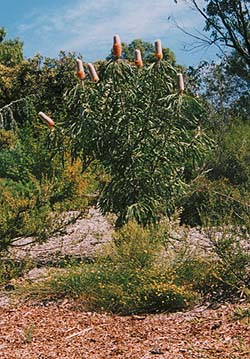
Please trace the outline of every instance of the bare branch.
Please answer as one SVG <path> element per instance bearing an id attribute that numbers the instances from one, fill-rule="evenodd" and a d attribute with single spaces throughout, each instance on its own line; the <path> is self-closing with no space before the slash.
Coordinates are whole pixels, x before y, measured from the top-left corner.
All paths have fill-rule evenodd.
<path id="1" fill-rule="evenodd" d="M 206 48 L 206 49 L 211 46 L 216 46 L 221 53 L 225 56 L 226 56 L 226 54 L 224 50 L 217 41 L 206 35 L 197 30 L 196 31 L 198 35 L 195 34 L 188 31 L 178 24 L 174 18 L 175 25 L 180 31 L 196 40 L 196 42 L 194 42 L 191 44 L 191 48 L 189 49 L 186 48 L 186 51 L 192 51 L 204 48 Z"/>
<path id="2" fill-rule="evenodd" d="M 218 0 L 208 1 L 206 9 L 202 9 L 196 0 L 190 0 L 191 4 L 193 4 L 195 10 L 205 19 L 207 27 L 206 26 L 205 31 L 213 30 L 212 35 L 214 43 L 223 43 L 228 47 L 237 51 L 240 56 L 244 59 L 247 64 L 250 64 L 250 48 L 249 25 L 250 18 L 249 5 L 250 7 L 249 1 L 243 0 L 224 2 L 226 1 Z M 209 5 L 214 7 L 211 15 Z M 224 6 L 222 9 L 222 3 Z M 228 6 L 224 8 L 227 4 Z"/>

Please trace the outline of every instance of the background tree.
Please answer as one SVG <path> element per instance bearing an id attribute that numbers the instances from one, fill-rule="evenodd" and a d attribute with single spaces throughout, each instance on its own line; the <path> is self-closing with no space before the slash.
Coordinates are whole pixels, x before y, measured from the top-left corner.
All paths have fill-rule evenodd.
<path id="1" fill-rule="evenodd" d="M 75 54 L 61 52 L 57 58 L 46 58 L 40 55 L 35 56 L 22 62 L 14 67 L 7 67 L 0 64 L 0 74 L 1 78 L 0 87 L 0 114 L 5 113 L 5 123 L 13 123 L 13 118 L 19 126 L 29 119 L 31 121 L 37 118 L 37 112 L 42 111 L 55 114 L 60 120 L 64 105 L 62 98 L 65 91 L 75 85 L 77 81 L 75 74 Z"/>
<path id="2" fill-rule="evenodd" d="M 204 30 L 209 33 L 210 41 L 207 37 L 205 42 L 211 45 L 216 44 L 219 48 L 223 50 L 223 47 L 227 47 L 232 50 L 235 50 L 236 52 L 244 62 L 246 66 L 250 66 L 250 29 L 249 25 L 250 19 L 250 0 L 205 0 L 206 6 L 202 7 L 197 0 L 188 0 L 201 15 L 205 20 L 205 25 Z"/>
<path id="3" fill-rule="evenodd" d="M 13 67 L 14 66 L 21 63 L 23 60 L 23 44 L 20 40 L 16 39 L 10 40 L 5 40 L 7 33 L 4 28 L 0 28 L 0 64 L 7 66 Z"/>
<path id="4" fill-rule="evenodd" d="M 238 55 L 234 52 L 229 56 L 224 58 L 219 61 L 210 63 L 206 62 L 201 63 L 197 68 L 191 67 L 187 70 L 187 77 L 189 81 L 189 89 L 195 93 L 200 93 L 207 104 L 211 108 L 210 113 L 210 123 L 216 131 L 220 128 L 220 131 L 233 120 L 240 119 L 247 122 L 250 118 L 250 99 L 249 95 L 250 85 L 250 76 Z M 216 116 L 216 123 L 212 124 Z"/>
<path id="5" fill-rule="evenodd" d="M 43 111 L 49 114 L 53 113 L 59 121 L 65 114 L 65 104 L 62 96 L 66 90 L 78 83 L 75 74 L 75 54 L 60 53 L 58 58 L 44 58 L 41 54 L 23 61 L 21 55 L 17 62 L 9 62 L 8 58 L 15 59 L 11 54 L 16 54 L 16 44 L 15 40 L 3 41 L 6 33 L 2 28 L 0 36 L 4 50 L 0 65 L 0 205 L 0 252 L 15 244 L 17 237 L 33 237 L 34 241 L 45 239 L 63 227 L 63 219 L 60 211 L 69 209 L 84 210 L 88 202 L 85 195 L 85 191 L 88 187 L 88 174 L 82 174 L 82 165 L 79 160 L 72 164 L 72 159 L 67 148 L 69 139 L 48 129 L 38 117 L 38 112 Z"/>

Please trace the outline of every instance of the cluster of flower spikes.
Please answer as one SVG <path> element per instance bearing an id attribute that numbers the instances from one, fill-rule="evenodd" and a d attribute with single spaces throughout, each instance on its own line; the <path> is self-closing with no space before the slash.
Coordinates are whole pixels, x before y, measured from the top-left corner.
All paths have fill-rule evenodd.
<path id="1" fill-rule="evenodd" d="M 113 40 L 113 55 L 116 60 L 122 58 L 122 48 L 121 41 L 119 35 L 114 35 Z M 80 80 L 84 80 L 86 78 L 86 74 L 84 70 L 83 64 L 81 59 L 76 59 L 76 75 Z M 163 54 L 161 40 L 155 40 L 155 58 L 159 61 L 163 59 Z M 95 82 L 99 82 L 99 77 L 93 64 L 88 62 L 88 69 L 91 80 Z M 139 69 L 143 67 L 143 63 L 140 49 L 135 49 L 134 56 L 134 63 Z M 55 123 L 49 116 L 42 112 L 39 112 L 40 117 L 47 125 L 50 129 L 54 129 Z M 183 73 L 178 73 L 178 84 L 179 94 L 183 94 L 185 88 L 184 84 Z"/>

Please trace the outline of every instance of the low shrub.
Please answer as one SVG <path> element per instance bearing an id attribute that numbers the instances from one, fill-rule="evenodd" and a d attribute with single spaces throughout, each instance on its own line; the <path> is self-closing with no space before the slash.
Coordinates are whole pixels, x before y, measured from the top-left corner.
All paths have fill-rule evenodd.
<path id="1" fill-rule="evenodd" d="M 5 250 L 19 238 L 33 236 L 40 240 L 45 239 L 51 234 L 56 227 L 56 217 L 51 212 L 48 199 L 50 194 L 49 189 L 45 186 L 41 187 L 35 182 L 30 182 L 25 185 L 11 181 L 6 181 L 2 180 L 0 183 L 0 209 L 1 213 L 0 222 L 0 251 Z"/>
<path id="2" fill-rule="evenodd" d="M 170 278 L 161 277 L 157 271 L 138 268 L 125 268 L 110 262 L 105 262 L 85 265 L 75 271 L 71 272 L 66 276 L 52 280 L 50 285 L 56 295 L 71 296 L 76 298 L 80 298 L 84 307 L 89 310 L 106 311 L 122 314 L 141 313 L 149 312 L 151 313 L 167 311 L 183 310 L 189 306 L 197 296 L 190 288 L 183 286 L 178 286 L 173 283 Z"/>
<path id="3" fill-rule="evenodd" d="M 65 216 L 61 212 L 72 211 L 84 212 L 91 199 L 87 194 L 95 192 L 98 186 L 98 176 L 90 168 L 83 174 L 82 169 L 82 164 L 80 160 L 73 161 L 65 149 L 68 138 L 61 140 L 62 153 L 54 148 L 52 150 L 48 145 L 48 136 L 54 135 L 45 133 L 46 129 L 41 128 L 37 125 L 26 124 L 16 132 L 0 130 L 0 214 L 0 253 L 10 247 L 19 237 L 34 237 L 34 240 L 43 241 L 65 226 Z"/>
<path id="4" fill-rule="evenodd" d="M 232 118 L 230 124 L 225 129 L 223 134 L 218 133 L 218 144 L 213 154 L 212 154 L 208 165 L 211 170 L 209 176 L 212 180 L 217 179 L 226 178 L 232 185 L 244 187 L 249 189 L 250 179 L 250 158 L 249 154 L 250 136 L 250 127 L 247 121 L 243 122 L 236 118 Z"/>
<path id="5" fill-rule="evenodd" d="M 248 220 L 250 212 L 250 204 L 247 199 L 249 196 L 249 191 L 231 184 L 227 179 L 210 180 L 204 176 L 199 178 L 198 178 L 189 186 L 189 190 L 181 200 L 179 204 L 182 208 L 181 223 L 192 226 L 201 226 L 205 227 L 210 226 L 219 226 L 222 224 L 229 224 L 239 226 L 237 225 L 243 226 Z"/>
<path id="6" fill-rule="evenodd" d="M 171 225 L 167 222 L 156 226 L 142 227 L 134 222 L 130 222 L 115 233 L 113 241 L 107 245 L 96 257 L 92 263 L 83 263 L 67 268 L 63 275 L 54 277 L 38 286 L 31 287 L 28 292 L 41 296 L 52 297 L 70 297 L 77 298 L 85 310 L 106 311 L 124 315 L 134 313 L 152 313 L 183 310 L 201 302 L 226 301 L 249 296 L 250 290 L 249 274 L 250 270 L 250 244 L 246 233 L 240 232 L 229 227 L 221 228 L 221 232 L 213 228 L 207 231 L 207 239 L 210 243 L 209 251 L 205 252 L 200 243 L 196 246 L 183 235 L 175 241 L 171 236 Z"/>
<path id="7" fill-rule="evenodd" d="M 163 266 L 159 261 L 159 257 L 165 249 L 162 243 L 162 233 L 166 230 L 161 228 L 157 230 L 153 227 L 147 228 L 143 228 L 134 222 L 130 222 L 121 229 L 115 236 L 115 240 L 112 244 L 107 246 L 105 251 L 99 254 L 94 263 L 86 264 L 69 270 L 67 275 L 55 278 L 44 284 L 47 288 L 47 293 L 57 296 L 71 296 L 80 299 L 86 309 L 90 310 L 107 311 L 121 314 L 142 313 L 148 312 L 152 313 L 168 311 L 183 310 L 198 300 L 198 294 L 192 290 L 192 286 L 182 283 L 175 284 L 175 279 L 173 275 L 173 271 L 167 266 Z"/>
<path id="8" fill-rule="evenodd" d="M 204 175 L 197 178 L 190 182 L 188 189 L 185 194 L 179 201 L 179 205 L 183 210 L 181 219 L 183 223 L 193 226 L 199 225 L 203 226 L 210 225 L 219 225 L 223 223 L 235 225 L 244 225 L 250 213 L 250 204 L 248 200 L 250 191 L 250 173 L 249 168 L 250 158 L 249 154 L 250 130 L 249 123 L 240 121 L 236 117 L 226 126 L 222 133 L 221 129 L 214 134 L 215 145 L 206 158 L 206 163 L 204 167 L 207 171 Z"/>
<path id="9" fill-rule="evenodd" d="M 219 231 L 213 228 L 208 229 L 206 232 L 207 236 L 209 237 L 213 247 L 213 251 L 217 259 L 217 270 L 215 274 L 213 283 L 215 292 L 223 298 L 249 296 L 250 294 L 250 245 L 249 226 L 241 227 L 228 226 L 220 227 Z"/>
<path id="10" fill-rule="evenodd" d="M 31 268 L 32 268 L 32 264 L 30 261 L 24 260 L 20 261 L 16 261 L 9 259 L 1 259 L 0 264 L 0 286 L 7 284 L 9 281 L 20 277 Z"/>

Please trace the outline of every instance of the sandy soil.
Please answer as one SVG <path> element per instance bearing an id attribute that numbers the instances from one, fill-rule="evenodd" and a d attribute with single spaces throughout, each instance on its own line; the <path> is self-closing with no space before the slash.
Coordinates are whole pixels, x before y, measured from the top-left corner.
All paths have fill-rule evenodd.
<path id="1" fill-rule="evenodd" d="M 17 247 L 12 250 L 10 254 L 11 258 L 21 259 L 28 257 L 34 262 L 41 264 L 45 264 L 48 262 L 55 262 L 64 257 L 68 257 L 72 256 L 77 257 L 90 257 L 105 243 L 111 240 L 113 226 L 108 222 L 107 218 L 102 215 L 98 209 L 91 207 L 84 218 L 77 219 L 76 222 L 69 225 L 65 228 L 65 234 L 50 238 L 49 240 L 41 244 L 32 244 L 30 245 L 27 243 L 32 242 L 32 238 L 21 239 L 15 243 Z"/>

